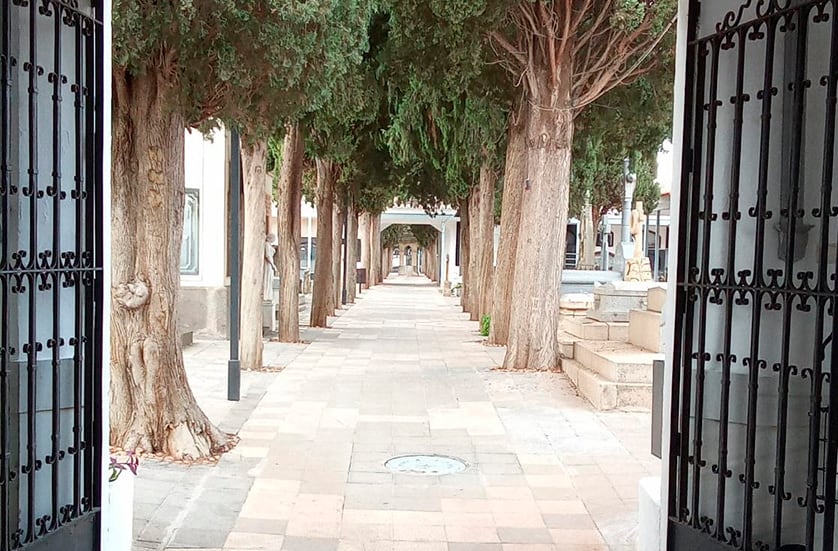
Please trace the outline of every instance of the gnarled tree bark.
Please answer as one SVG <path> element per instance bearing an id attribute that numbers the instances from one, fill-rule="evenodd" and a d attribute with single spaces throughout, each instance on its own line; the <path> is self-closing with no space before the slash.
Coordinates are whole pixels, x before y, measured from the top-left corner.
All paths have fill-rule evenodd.
<path id="1" fill-rule="evenodd" d="M 267 152 L 267 144 L 265 140 L 257 139 L 249 139 L 245 133 L 242 138 L 242 167 L 244 178 L 243 202 L 244 212 L 242 259 L 240 324 L 241 330 L 240 350 L 242 370 L 262 369 L 263 365 L 263 324 L 262 313 L 265 261 L 266 221 L 265 187 Z"/>
<path id="2" fill-rule="evenodd" d="M 347 208 L 349 209 L 347 221 L 347 299 L 350 304 L 355 302 L 357 286 L 357 277 L 356 267 L 358 260 L 357 248 L 358 236 L 358 214 L 352 201 L 349 201 Z"/>
<path id="3" fill-rule="evenodd" d="M 480 191 L 479 185 L 472 188 L 468 196 L 469 208 L 469 232 L 468 236 L 469 248 L 468 271 L 468 299 L 466 305 L 466 310 L 470 315 L 472 321 L 479 321 L 479 301 L 481 294 L 480 264 L 482 252 L 482 244 L 480 240 Z"/>
<path id="4" fill-rule="evenodd" d="M 336 166 L 333 161 L 326 159 L 316 159 L 317 175 L 316 206 L 318 214 L 317 219 L 317 240 L 314 281 L 313 285 L 310 323 L 310 327 L 327 327 L 328 316 L 334 315 L 334 278 L 331 258 L 333 246 L 332 214 L 334 199 L 334 186 L 336 178 Z"/>
<path id="5" fill-rule="evenodd" d="M 498 247 L 497 262 L 493 287 L 493 296 L 489 344 L 504 345 L 508 342 L 509 322 L 516 257 L 520 226 L 520 215 L 521 201 L 525 186 L 527 159 L 526 140 L 528 107 L 524 105 L 510 117 L 504 177 L 504 185 L 502 203 L 500 238 Z"/>
<path id="6" fill-rule="evenodd" d="M 493 298 L 494 258 L 494 199 L 497 176 L 496 171 L 485 161 L 480 170 L 478 243 L 479 257 L 478 265 L 479 269 L 478 283 L 479 295 L 476 299 L 478 315 L 478 319 L 482 320 L 484 316 L 491 315 Z"/>
<path id="7" fill-rule="evenodd" d="M 371 284 L 370 282 L 371 272 L 371 235 L 370 230 L 371 222 L 369 213 L 364 213 L 359 216 L 358 233 L 361 240 L 361 265 L 366 271 L 367 283 L 363 285 L 363 288 L 369 288 Z"/>
<path id="8" fill-rule="evenodd" d="M 371 215 L 370 231 L 371 271 L 370 281 L 372 285 L 377 285 L 383 282 L 383 278 L 388 274 L 383 273 L 382 264 L 381 220 L 381 214 Z"/>
<path id="9" fill-rule="evenodd" d="M 334 283 L 334 290 L 333 288 L 335 310 L 340 309 L 342 304 L 343 276 L 343 247 L 344 223 L 344 208 L 345 198 L 336 196 L 333 212 L 333 223 L 332 221 L 333 235 L 332 264 Z"/>
<path id="10" fill-rule="evenodd" d="M 460 270 L 462 282 L 461 285 L 461 304 L 464 312 L 469 312 L 469 308 L 471 303 L 471 276 L 470 272 L 471 264 L 471 235 L 470 204 L 469 197 L 460 200 L 460 206 L 459 210 L 460 216 Z"/>
<path id="11" fill-rule="evenodd" d="M 277 253 L 280 284 L 280 303 L 278 339 L 281 342 L 300 342 L 299 326 L 299 294 L 298 285 L 300 274 L 301 202 L 304 144 L 301 130 L 298 125 L 289 125 L 285 136 L 278 188 L 278 249 Z"/>
<path id="12" fill-rule="evenodd" d="M 527 230 L 519 236 L 512 298 L 508 345 L 503 367 L 514 369 L 553 370 L 561 367 L 558 334 L 558 315 L 560 304 L 561 274 L 566 242 L 564 229 L 567 224 L 573 129 L 573 114 L 570 93 L 571 69 L 565 66 L 555 87 L 546 68 L 534 80 L 541 85 L 534 97 L 535 106 L 530 112 L 527 136 L 527 160 L 529 188 L 524 191 L 521 203 L 520 227 Z"/>
<path id="13" fill-rule="evenodd" d="M 184 118 L 165 108 L 164 98 L 171 86 L 158 69 L 150 67 L 140 76 L 130 76 L 118 69 L 114 69 L 113 134 L 113 167 L 111 236 L 112 247 L 110 427 L 110 444 L 126 449 L 160 453 L 187 460 L 209 457 L 230 449 L 231 437 L 217 429 L 200 409 L 190 388 L 184 368 L 178 321 L 179 273 L 185 189 L 184 170 Z"/>

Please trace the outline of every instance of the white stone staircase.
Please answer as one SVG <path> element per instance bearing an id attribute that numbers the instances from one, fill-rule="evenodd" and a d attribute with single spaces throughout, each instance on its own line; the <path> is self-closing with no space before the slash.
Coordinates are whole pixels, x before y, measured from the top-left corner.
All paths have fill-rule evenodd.
<path id="1" fill-rule="evenodd" d="M 562 323 L 561 348 L 563 355 L 562 368 L 580 393 L 599 410 L 622 409 L 652 409 L 652 361 L 664 358 L 660 352 L 661 314 L 663 300 L 666 295 L 662 288 L 649 291 L 647 310 L 632 310 L 629 314 L 629 322 L 600 322 L 589 318 L 577 317 L 566 318 Z"/>

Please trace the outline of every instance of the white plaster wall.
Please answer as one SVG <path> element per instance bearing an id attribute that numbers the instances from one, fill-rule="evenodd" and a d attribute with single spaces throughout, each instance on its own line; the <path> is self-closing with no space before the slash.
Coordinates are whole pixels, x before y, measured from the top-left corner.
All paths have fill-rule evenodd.
<path id="1" fill-rule="evenodd" d="M 133 532 L 133 500 L 131 504 L 130 513 L 114 518 L 109 508 L 108 479 L 110 474 L 107 467 L 110 462 L 110 451 L 108 446 L 102 446 L 102 488 L 104 489 L 102 497 L 102 521 L 100 529 L 102 541 L 106 541 L 109 533 L 114 534 L 124 542 L 132 540 Z M 101 423 L 102 429 L 102 442 L 109 442 L 109 409 L 110 371 L 107 360 L 110 356 L 110 328 L 111 306 L 110 300 L 105 300 L 103 305 L 102 356 L 105 360 L 101 375 L 102 379 Z M 112 125 L 110 108 L 102 112 L 104 130 L 102 158 L 103 168 L 103 228 L 109 228 L 111 217 L 111 171 L 107 169 L 111 164 L 111 129 Z M 104 32 L 103 75 L 112 75 L 112 59 L 110 46 L 112 42 L 112 0 L 102 0 Z M 111 236 L 109 230 L 103 233 L 104 262 L 103 279 L 106 298 L 111 287 Z M 111 78 L 103 78 L 102 104 L 106 106 L 112 105 Z M 92 6 L 93 0 L 87 0 Z"/>
<path id="2" fill-rule="evenodd" d="M 441 274 L 440 281 L 440 285 L 443 286 L 446 279 L 446 258 L 447 264 L 448 281 L 454 284 L 461 281 L 460 269 L 456 262 L 457 232 L 457 219 L 452 217 L 445 220 L 441 225 L 442 237 Z"/>
<path id="3" fill-rule="evenodd" d="M 181 275 L 181 283 L 182 287 L 221 287 L 225 286 L 227 242 L 226 235 L 227 204 L 226 189 L 227 167 L 227 143 L 225 131 L 222 127 L 206 135 L 194 130 L 185 132 L 185 185 L 187 189 L 197 189 L 199 193 L 199 267 L 197 275 Z"/>

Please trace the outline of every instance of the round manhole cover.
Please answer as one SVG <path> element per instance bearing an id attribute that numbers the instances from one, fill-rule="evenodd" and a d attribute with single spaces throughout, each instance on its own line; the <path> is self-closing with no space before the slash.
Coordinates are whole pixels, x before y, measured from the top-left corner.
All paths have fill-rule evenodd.
<path id="1" fill-rule="evenodd" d="M 452 457 L 437 455 L 407 455 L 393 458 L 385 462 L 385 466 L 392 472 L 405 474 L 426 475 L 441 475 L 458 473 L 464 471 L 468 465 L 462 460 Z"/>

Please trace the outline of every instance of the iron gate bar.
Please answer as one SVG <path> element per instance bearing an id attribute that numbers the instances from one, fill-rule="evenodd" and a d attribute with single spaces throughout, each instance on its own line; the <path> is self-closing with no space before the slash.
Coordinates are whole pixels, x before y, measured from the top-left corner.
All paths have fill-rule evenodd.
<path id="1" fill-rule="evenodd" d="M 703 56 L 711 55 L 709 101 L 704 107 L 708 111 L 707 124 L 707 154 L 705 162 L 704 210 L 698 214 L 702 222 L 701 257 L 701 267 L 696 274 L 702 284 L 699 290 L 698 341 L 696 384 L 696 408 L 693 446 L 693 526 L 709 534 L 712 529 L 712 519 L 699 515 L 701 470 L 706 466 L 706 460 L 702 459 L 705 376 L 706 364 L 711 358 L 706 351 L 706 331 L 709 290 L 707 289 L 709 265 L 710 239 L 711 224 L 714 218 L 713 209 L 713 195 L 717 121 L 718 109 L 721 105 L 718 96 L 718 81 L 721 43 L 719 39 L 710 40 L 711 52 L 703 48 L 698 54 Z"/>
<path id="2" fill-rule="evenodd" d="M 821 246 L 817 285 L 820 290 L 830 290 L 827 271 L 828 261 L 824 245 L 829 243 L 831 200 L 833 188 L 831 175 L 834 169 L 834 141 L 836 117 L 835 101 L 836 97 L 835 77 L 838 72 L 838 17 L 833 17 L 831 26 L 829 74 L 820 80 L 820 85 L 827 88 L 825 103 L 826 116 L 825 121 L 820 208 L 814 214 L 820 218 L 820 240 Z M 834 325 L 835 315 L 834 298 L 828 299 L 818 297 L 817 302 L 818 308 L 813 363 L 815 370 L 814 383 L 820 387 L 823 381 L 822 365 L 825 359 L 825 348 L 820 341 L 823 337 L 824 325 L 824 314 L 832 313 Z M 807 516 L 807 541 L 815 541 L 816 506 L 819 499 L 817 489 L 817 479 L 820 468 L 817 454 L 810 454 L 809 470 L 807 484 L 807 497 L 810 505 Z M 810 430 L 810 450 L 813 446 L 812 437 L 816 448 L 820 444 L 821 416 L 822 406 L 820 402 L 822 387 L 812 394 L 813 399 L 810 408 L 813 414 L 812 426 L 817 425 L 817 430 Z M 824 534 L 829 533 L 826 522 L 829 518 L 828 508 L 824 502 Z M 833 548 L 831 537 L 824 537 L 824 550 Z M 827 476 L 824 481 L 827 488 L 831 485 L 826 484 Z M 831 369 L 829 373 L 838 373 Z"/>
<path id="3" fill-rule="evenodd" d="M 703 142 L 703 126 L 695 121 L 703 121 L 703 105 L 699 98 L 703 97 L 706 68 L 706 56 L 700 54 L 699 45 L 687 48 L 687 59 L 691 68 L 695 63 L 698 68 L 695 74 L 688 73 L 686 100 L 692 100 L 693 110 L 685 107 L 686 119 L 684 129 L 684 141 L 688 146 L 682 169 L 682 181 L 697 181 L 701 173 L 701 146 Z M 672 424 L 674 432 L 678 426 L 680 432 L 672 434 L 671 439 L 678 443 L 677 456 L 671 456 L 672 470 L 678 469 L 678 492 L 676 509 L 670 511 L 670 515 L 674 514 L 681 520 L 689 522 L 691 507 L 689 503 L 689 452 L 690 416 L 682 413 L 680 405 L 673 412 L 673 420 L 681 420 Z M 679 258 L 690 259 L 688 263 L 681 262 L 677 264 L 677 281 L 689 281 L 692 276 L 689 267 L 695 265 L 697 259 L 698 219 L 689 215 L 699 203 L 699 186 L 691 185 L 689 194 L 684 193 L 680 211 L 680 221 L 690 221 L 690 226 L 682 234 L 689 235 L 689 239 L 678 239 Z M 692 360 L 690 352 L 694 336 L 694 325 L 695 300 L 689 289 L 684 288 L 675 294 L 686 314 L 685 323 L 681 324 L 680 318 L 676 318 L 676 334 L 680 333 L 685 344 L 685 350 L 674 347 L 676 365 L 691 364 Z M 673 383 L 678 382 L 680 387 L 673 392 L 673 396 L 681 396 L 675 404 L 691 404 L 692 378 L 688 373 L 682 378 L 679 370 L 672 370 L 678 374 L 673 377 Z M 690 8 L 688 31 L 691 37 L 695 34 L 698 24 L 698 10 Z"/>
<path id="4" fill-rule="evenodd" d="M 782 277 L 783 303 L 782 349 L 780 366 L 781 374 L 779 383 L 780 405 L 778 412 L 778 425 L 777 448 L 775 465 L 774 546 L 779 549 L 783 541 L 782 534 L 783 502 L 788 501 L 793 497 L 790 492 L 785 492 L 786 457 L 790 375 L 800 372 L 798 367 L 789 365 L 792 327 L 792 315 L 796 296 L 787 292 L 794 289 L 793 271 L 800 188 L 802 122 L 805 115 L 805 80 L 808 9 L 806 5 L 802 5 L 797 12 L 790 12 L 786 25 L 793 30 L 793 16 L 797 14 L 797 42 L 794 80 L 792 84 L 793 98 L 793 112 L 791 124 L 791 163 L 790 167 L 791 191 L 785 211 L 781 208 L 780 217 L 788 217 L 788 230 L 786 238 L 785 265 L 778 277 Z"/>
<path id="5" fill-rule="evenodd" d="M 73 456 L 73 491 L 72 518 L 78 517 L 83 513 L 82 504 L 83 491 L 82 472 L 82 453 L 83 420 L 80 408 L 74 406 L 83 400 L 82 387 L 83 367 L 85 360 L 83 334 L 85 319 L 84 313 L 85 297 L 82 273 L 69 274 L 74 280 L 74 337 L 70 343 L 73 347 L 74 360 L 73 367 L 73 446 L 67 451 Z M 74 20 L 75 24 L 75 101 L 74 109 L 75 129 L 75 191 L 72 196 L 75 201 L 76 235 L 81 237 L 85 231 L 85 220 L 86 179 L 85 152 L 81 146 L 84 141 L 84 135 L 87 122 L 85 115 L 86 108 L 85 65 L 84 55 L 85 43 L 83 28 L 83 20 L 76 15 Z M 84 250 L 80 239 L 77 239 L 72 264 L 81 268 Z"/>
<path id="6" fill-rule="evenodd" d="M 743 359 L 743 363 L 748 369 L 748 386 L 747 427 L 744 482 L 745 486 L 742 539 L 743 549 L 751 549 L 753 545 L 753 525 L 754 491 L 761 486 L 755 477 L 756 433 L 759 380 L 759 371 L 764 368 L 764 362 L 760 360 L 761 312 L 765 284 L 763 272 L 765 247 L 758 245 L 764 243 L 767 205 L 770 151 L 772 101 L 778 91 L 774 86 L 774 71 L 773 54 L 775 47 L 777 20 L 772 19 L 766 22 L 767 41 L 765 59 L 763 89 L 757 93 L 762 105 L 761 114 L 757 200 L 757 206 L 749 211 L 749 215 L 755 219 L 755 243 L 753 268 L 751 273 L 743 272 L 744 278 L 751 277 L 752 286 L 751 345 L 749 349 L 749 358 Z"/>
<path id="7" fill-rule="evenodd" d="M 836 479 L 838 464 L 838 408 L 833 406 L 838 403 L 838 381 L 831 380 L 829 389 L 828 434 L 825 463 L 824 522 L 824 551 L 834 551 L 836 486 L 828 482 Z M 826 107 L 827 109 L 824 138 L 824 165 L 822 177 L 822 186 L 832 186 L 832 179 L 828 176 L 834 172 L 834 137 L 836 133 L 836 102 L 838 102 L 838 17 L 832 16 L 829 73 L 825 78 L 827 87 Z M 834 296 L 830 300 L 829 313 L 832 317 L 831 335 L 835 338 L 838 334 L 838 305 Z M 830 377 L 838 372 L 838 355 L 833 344 L 830 362 Z M 828 209 L 821 208 L 821 215 L 826 221 L 832 212 L 831 199 L 826 205 Z M 829 287 L 825 274 L 822 274 L 825 289 Z M 835 273 L 838 273 L 838 260 L 836 258 Z M 824 237 L 822 232 L 822 243 Z"/>
<path id="8" fill-rule="evenodd" d="M 724 349 L 721 359 L 722 364 L 721 403 L 718 456 L 717 463 L 711 468 L 717 475 L 716 538 L 726 542 L 724 521 L 725 515 L 725 495 L 727 479 L 733 475 L 727 465 L 729 429 L 730 382 L 731 364 L 735 359 L 732 355 L 732 331 L 734 291 L 730 289 L 725 292 Z M 744 104 L 748 99 L 744 91 L 744 75 L 747 29 L 739 31 L 735 37 L 739 40 L 736 73 L 736 94 L 730 101 L 735 105 L 731 180 L 729 195 L 729 211 L 722 216 L 729 222 L 727 262 L 726 271 L 724 277 L 729 286 L 735 282 L 734 276 L 736 248 L 736 228 L 739 217 L 739 196 Z M 721 51 L 735 48 L 734 36 L 720 45 Z M 719 295 L 714 298 L 709 298 L 710 302 L 721 300 Z M 730 540 L 735 542 L 737 536 L 732 532 Z"/>
<path id="9" fill-rule="evenodd" d="M 91 452 L 87 456 L 92 467 L 91 480 L 91 501 L 89 510 L 100 510 L 102 503 L 101 481 L 103 477 L 103 467 L 100 450 L 104 448 L 103 440 L 106 424 L 100 409 L 95 406 L 97 400 L 105 396 L 103 366 L 107 365 L 104 353 L 105 322 L 103 311 L 105 300 L 104 260 L 107 253 L 105 249 L 105 232 L 110 230 L 103 225 L 103 214 L 105 210 L 105 171 L 111 168 L 105 166 L 105 139 L 104 114 L 111 106 L 104 103 L 105 79 L 111 77 L 104 72 L 103 56 L 110 48 L 110 44 L 105 44 L 104 24 L 94 25 L 93 20 L 87 20 L 91 28 L 90 69 L 93 88 L 89 94 L 91 110 L 89 116 L 94 134 L 89 164 L 92 176 L 90 183 L 93 199 L 89 221 L 90 226 L 89 241 L 92 254 L 91 265 L 96 275 L 93 279 L 93 305 L 99 305 L 94 316 L 90 316 L 94 329 L 92 333 L 90 375 L 93 383 L 88 412 L 91 427 L 90 436 Z M 96 1 L 94 5 L 100 21 L 105 21 L 104 2 Z M 96 550 L 100 547 L 100 530 L 95 525 L 93 536 Z"/>
<path id="10" fill-rule="evenodd" d="M 74 110 L 76 146 L 75 157 L 76 165 L 75 188 L 72 196 L 75 201 L 76 211 L 76 235 L 84 235 L 84 219 L 85 177 L 84 152 L 80 146 L 84 135 L 86 120 L 84 114 L 85 103 L 84 94 L 84 36 L 82 32 L 82 21 L 77 15 L 74 20 L 75 24 L 75 57 L 76 65 Z M 75 309 L 75 318 L 73 326 L 73 339 L 69 342 L 73 349 L 73 404 L 79 403 L 82 399 L 81 384 L 84 361 L 84 353 L 81 336 L 84 323 L 84 288 L 80 274 L 67 274 L 72 278 Z M 73 457 L 73 505 L 72 518 L 82 515 L 81 501 L 82 497 L 81 460 L 82 418 L 78 408 L 73 408 L 73 445 L 68 451 Z M 80 240 L 76 239 L 75 255 L 68 264 L 81 267 L 82 245 Z"/>
<path id="11" fill-rule="evenodd" d="M 2 419 L 0 419 L 0 537 L 0 551 L 8 551 L 8 534 L 18 529 L 13 522 L 10 485 L 13 471 L 10 446 L 9 421 L 12 417 L 12 412 L 9 387 L 9 358 L 12 352 L 9 342 L 9 279 L 0 272 L 0 307 L 2 311 L 2 326 L 0 330 L 0 405 L 2 409 Z M 0 131 L 2 141 L 0 148 L 0 231 L 0 271 L 7 267 L 9 256 L 8 238 L 9 234 L 8 198 L 12 191 L 10 160 L 10 105 L 12 70 L 12 63 L 10 46 L 11 26 L 10 2 L 2 2 L 2 17 L 0 21 L 2 37 L 2 48 L 0 61 L 2 65 L 2 81 L 0 85 Z"/>
<path id="12" fill-rule="evenodd" d="M 27 525 L 23 543 L 31 543 L 42 534 L 36 533 L 37 526 L 41 524 L 39 518 L 36 526 L 36 473 L 40 470 L 42 463 L 38 460 L 36 447 L 37 437 L 36 415 L 37 405 L 37 369 L 38 353 L 43 346 L 37 340 L 37 328 L 38 310 L 36 290 L 37 286 L 37 278 L 34 271 L 38 269 L 37 261 L 38 241 L 38 200 L 40 193 L 38 179 L 39 162 L 38 149 L 38 104 L 39 98 L 38 77 L 44 69 L 38 65 L 37 30 L 37 7 L 35 1 L 29 1 L 29 60 L 23 67 L 29 76 L 28 97 L 28 187 L 23 188 L 23 195 L 29 198 L 29 246 L 27 267 L 31 270 L 28 274 L 28 341 L 24 348 L 27 358 L 27 413 L 26 417 L 27 433 L 26 449 L 27 453 L 27 462 L 21 472 L 26 475 L 27 487 Z"/>
<path id="13" fill-rule="evenodd" d="M 53 324 L 53 337 L 47 341 L 47 347 L 52 349 L 52 450 L 46 461 L 52 468 L 51 490 L 52 512 L 50 531 L 56 530 L 61 523 L 59 516 L 59 455 L 63 453 L 60 447 L 60 407 L 61 347 L 64 341 L 61 337 L 61 314 L 60 302 L 61 274 L 53 270 L 51 283 L 53 294 L 52 310 Z M 47 196 L 52 195 L 53 201 L 52 209 L 53 229 L 53 248 L 50 262 L 44 264 L 54 270 L 59 267 L 61 236 L 61 156 L 60 146 L 61 128 L 62 77 L 61 68 L 61 33 L 62 29 L 61 8 L 55 9 L 54 34 L 54 48 L 53 71 L 48 76 L 53 85 L 53 121 L 53 157 L 52 186 L 47 188 Z"/>

